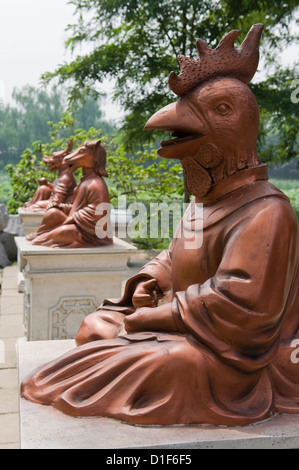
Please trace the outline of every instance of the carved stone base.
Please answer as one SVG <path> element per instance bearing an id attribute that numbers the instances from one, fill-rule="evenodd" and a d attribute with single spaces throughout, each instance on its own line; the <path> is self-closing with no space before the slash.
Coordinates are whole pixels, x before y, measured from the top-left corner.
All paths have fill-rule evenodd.
<path id="1" fill-rule="evenodd" d="M 117 298 L 121 296 L 123 283 L 132 273 L 128 267 L 130 259 L 137 250 L 134 246 L 116 238 L 112 246 L 76 249 L 51 248 L 40 246 L 34 246 L 24 237 L 17 237 L 16 242 L 18 249 L 18 266 L 24 277 L 23 287 L 24 295 L 24 323 L 27 340 L 70 339 L 74 338 L 85 316 L 95 311 L 105 298 Z"/>

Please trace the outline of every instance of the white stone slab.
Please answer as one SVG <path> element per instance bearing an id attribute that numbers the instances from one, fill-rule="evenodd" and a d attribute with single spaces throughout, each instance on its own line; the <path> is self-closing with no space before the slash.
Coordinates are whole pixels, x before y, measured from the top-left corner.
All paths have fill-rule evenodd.
<path id="1" fill-rule="evenodd" d="M 115 237 L 112 245 L 99 247 L 70 249 L 54 248 L 33 245 L 24 237 L 16 237 L 16 243 L 18 250 L 18 266 L 24 277 L 22 285 L 22 292 L 24 292 L 24 319 L 25 333 L 28 340 L 68 339 L 74 338 L 85 315 L 93 312 L 102 302 L 106 298 L 117 298 L 121 296 L 123 283 L 131 274 L 129 264 L 131 256 L 137 251 L 136 247 Z"/>
<path id="2" fill-rule="evenodd" d="M 104 418 L 76 418 L 68 416 L 56 410 L 50 406 L 39 405 L 20 398 L 20 440 L 22 449 L 238 449 L 276 449 L 299 448 L 299 416 L 294 415 L 288 416 L 281 415 L 255 425 L 239 427 L 191 426 L 136 426 L 123 423 L 117 420 Z M 74 340 L 62 340 L 58 341 L 19 342 L 18 347 L 19 369 L 19 377 L 20 381 L 35 368 L 61 355 L 74 347 Z"/>
<path id="3" fill-rule="evenodd" d="M 26 211 L 19 207 L 18 211 L 20 222 L 21 228 L 23 229 L 25 236 L 26 236 L 31 233 L 36 231 L 40 225 L 44 214 L 42 211 L 41 213 L 35 212 L 30 212 Z"/>

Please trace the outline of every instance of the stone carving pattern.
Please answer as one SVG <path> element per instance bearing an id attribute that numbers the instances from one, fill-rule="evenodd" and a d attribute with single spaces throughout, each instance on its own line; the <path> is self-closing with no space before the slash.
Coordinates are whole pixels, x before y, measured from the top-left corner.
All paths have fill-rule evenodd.
<path id="1" fill-rule="evenodd" d="M 72 339 L 75 337 L 78 327 L 86 316 L 92 312 L 97 308 L 98 304 L 94 296 L 86 297 L 81 297 L 66 297 L 60 298 L 57 304 L 53 307 L 49 309 L 50 329 L 52 339 Z"/>

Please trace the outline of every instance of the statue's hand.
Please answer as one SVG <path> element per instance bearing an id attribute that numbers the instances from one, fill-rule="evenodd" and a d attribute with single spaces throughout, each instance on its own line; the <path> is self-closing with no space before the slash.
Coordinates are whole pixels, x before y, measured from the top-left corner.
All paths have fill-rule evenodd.
<path id="1" fill-rule="evenodd" d="M 158 287 L 156 279 L 150 279 L 150 280 L 139 283 L 135 290 L 132 298 L 132 302 L 135 309 L 143 307 L 156 307 L 158 304 L 159 298 L 163 295 Z"/>
<path id="2" fill-rule="evenodd" d="M 133 314 L 127 315 L 124 319 L 124 325 L 127 332 L 130 333 L 138 331 L 156 331 L 173 332 L 177 332 L 178 330 L 174 320 L 171 308 L 171 303 L 167 303 L 154 308 L 149 308 L 145 307 L 137 309 Z"/>

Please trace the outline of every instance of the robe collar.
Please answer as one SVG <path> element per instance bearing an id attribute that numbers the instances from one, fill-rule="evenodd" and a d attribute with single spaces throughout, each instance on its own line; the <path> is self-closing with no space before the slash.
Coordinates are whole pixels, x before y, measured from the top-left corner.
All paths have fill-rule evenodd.
<path id="1" fill-rule="evenodd" d="M 210 192 L 208 196 L 199 200 L 193 199 L 188 207 L 185 215 L 188 221 L 194 221 L 203 216 L 203 229 L 204 229 L 216 223 L 247 204 L 259 199 L 273 196 L 285 199 L 289 202 L 289 198 L 282 192 L 268 181 L 267 165 L 261 165 L 240 171 L 219 184 Z M 199 211 L 199 216 L 195 212 L 196 208 L 195 203 L 203 204 L 203 211 Z"/>

